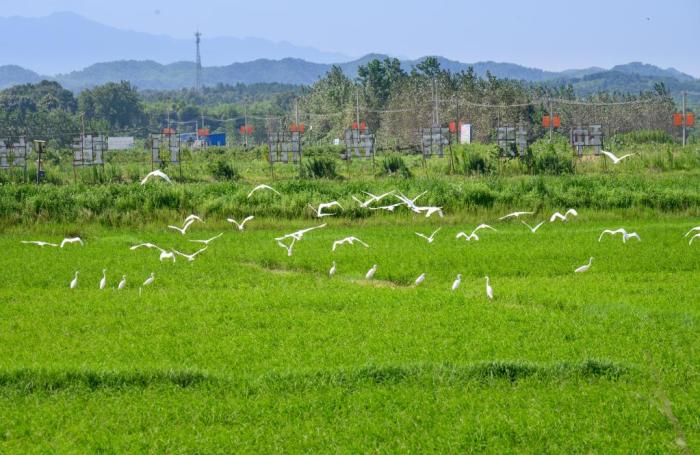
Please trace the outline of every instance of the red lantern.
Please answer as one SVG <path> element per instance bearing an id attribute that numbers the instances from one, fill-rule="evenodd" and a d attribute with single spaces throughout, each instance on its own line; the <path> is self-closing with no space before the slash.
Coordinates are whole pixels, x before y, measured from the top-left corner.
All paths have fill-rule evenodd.
<path id="1" fill-rule="evenodd" d="M 305 125 L 302 123 L 298 125 L 298 130 L 300 133 L 304 133 L 305 131 Z"/>
<path id="2" fill-rule="evenodd" d="M 449 131 L 454 134 L 455 133 L 457 132 L 457 126 L 455 121 L 451 121 L 449 124 Z"/>
<path id="3" fill-rule="evenodd" d="M 694 126 L 695 122 L 695 117 L 694 113 L 691 112 L 686 114 L 686 126 Z"/>
<path id="4" fill-rule="evenodd" d="M 558 115 L 554 115 L 552 123 L 554 128 L 556 129 L 561 127 L 561 119 Z"/>
<path id="5" fill-rule="evenodd" d="M 357 122 L 353 122 L 352 127 L 353 130 L 357 130 L 359 127 L 358 128 L 358 124 Z"/>
<path id="6" fill-rule="evenodd" d="M 680 113 L 674 113 L 673 116 L 673 125 L 678 127 L 683 125 L 683 115 Z"/>
<path id="7" fill-rule="evenodd" d="M 549 128 L 551 123 L 550 120 L 550 116 L 548 115 L 544 115 L 542 118 L 542 127 L 545 128 Z"/>
<path id="8" fill-rule="evenodd" d="M 360 123 L 360 130 L 363 134 L 365 132 L 367 128 L 365 120 Z"/>
<path id="9" fill-rule="evenodd" d="M 253 127 L 250 125 L 249 124 L 246 128 L 246 131 L 248 135 L 252 135 L 253 131 Z"/>
<path id="10" fill-rule="evenodd" d="M 298 132 L 298 128 L 297 124 L 293 123 L 292 123 L 290 127 L 290 131 L 293 132 Z"/>

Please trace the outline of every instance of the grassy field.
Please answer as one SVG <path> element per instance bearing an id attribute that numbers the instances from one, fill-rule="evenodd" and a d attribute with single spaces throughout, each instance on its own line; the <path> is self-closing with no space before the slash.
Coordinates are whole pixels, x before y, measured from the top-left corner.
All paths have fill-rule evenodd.
<path id="1" fill-rule="evenodd" d="M 316 224 L 314 220 L 258 218 L 242 233 L 213 218 L 184 237 L 156 223 L 137 228 L 104 227 L 96 223 L 5 226 L 1 238 L 3 276 L 0 282 L 0 452 L 115 452 L 132 451 L 208 453 L 304 451 L 319 452 L 413 451 L 418 452 L 689 452 L 700 447 L 700 359 L 699 318 L 700 243 L 689 246 L 683 235 L 699 221 L 688 214 L 580 210 L 580 218 L 566 224 L 546 224 L 534 235 L 518 222 L 495 222 L 496 214 L 454 214 L 444 219 L 383 216 L 365 219 L 329 219 L 329 227 L 306 235 L 290 258 L 271 238 Z M 194 262 L 160 263 L 155 251 L 129 251 L 131 245 L 145 241 L 190 252 L 197 248 L 186 240 L 211 236 L 226 233 Z M 84 236 L 86 246 L 42 249 L 18 243 L 25 238 L 59 239 L 74 232 Z M 642 243 L 597 238 L 603 228 L 625 227 L 641 234 Z M 499 232 L 483 232 L 479 242 L 457 242 L 455 233 L 491 221 Z M 331 253 L 332 240 L 355 234 L 371 246 L 345 246 Z M 431 246 L 413 232 L 428 232 L 444 226 Z M 483 276 L 490 275 L 496 299 L 487 301 Z M 108 269 L 109 290 L 97 290 L 102 268 Z M 588 274 L 572 273 L 591 256 L 596 257 Z M 154 285 L 139 292 L 140 283 L 152 272 L 157 273 Z M 374 281 L 365 281 L 363 275 L 374 263 L 379 265 Z M 78 290 L 67 288 L 75 270 L 81 270 Z M 457 273 L 463 274 L 462 286 L 454 293 L 449 288 Z M 127 274 L 127 290 L 113 290 L 123 274 Z M 338 265 L 338 275 L 328 279 L 327 272 L 334 259 Z M 423 272 L 427 280 L 418 289 L 411 284 Z M 550 212 L 537 214 L 531 221 L 541 221 Z"/>

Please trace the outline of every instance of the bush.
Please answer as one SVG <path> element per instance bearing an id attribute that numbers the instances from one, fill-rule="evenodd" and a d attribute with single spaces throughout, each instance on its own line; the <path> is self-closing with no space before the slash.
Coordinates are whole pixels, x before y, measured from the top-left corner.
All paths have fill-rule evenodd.
<path id="1" fill-rule="evenodd" d="M 657 130 L 642 130 L 618 134 L 614 136 L 612 142 L 617 146 L 621 146 L 641 144 L 673 144 L 675 141 L 671 135 L 665 131 Z"/>
<path id="2" fill-rule="evenodd" d="M 558 140 L 551 143 L 541 140 L 532 144 L 529 154 L 528 159 L 531 172 L 537 174 L 558 175 L 574 173 L 574 165 L 572 157 L 572 152 L 568 143 L 564 140 Z"/>
<path id="3" fill-rule="evenodd" d="M 497 158 L 499 153 L 497 147 L 493 145 L 475 144 L 469 144 L 457 148 L 455 151 L 455 170 L 459 173 L 466 175 L 481 174 L 487 174 L 491 172 L 496 168 Z"/>
<path id="4" fill-rule="evenodd" d="M 237 180 L 239 176 L 237 172 L 233 166 L 227 161 L 223 159 L 218 159 L 210 163 L 210 171 L 213 177 L 218 181 L 230 181 Z"/>
<path id="5" fill-rule="evenodd" d="M 380 174 L 384 176 L 398 176 L 404 178 L 408 178 L 412 177 L 412 173 L 401 156 L 397 155 L 390 155 L 383 158 L 381 162 Z"/>
<path id="6" fill-rule="evenodd" d="M 338 177 L 336 169 L 336 161 L 331 158 L 320 156 L 305 160 L 305 163 L 303 167 L 304 171 L 304 176 L 307 178 L 321 178 L 334 179 Z"/>

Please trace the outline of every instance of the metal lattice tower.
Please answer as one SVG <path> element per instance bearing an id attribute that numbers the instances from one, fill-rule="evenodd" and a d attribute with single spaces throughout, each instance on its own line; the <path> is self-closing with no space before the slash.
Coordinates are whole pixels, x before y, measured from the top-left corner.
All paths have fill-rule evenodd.
<path id="1" fill-rule="evenodd" d="M 201 81 L 202 69 L 200 49 L 201 38 L 202 34 L 197 30 L 195 34 L 196 40 L 196 72 L 195 89 L 198 93 L 201 88 Z"/>

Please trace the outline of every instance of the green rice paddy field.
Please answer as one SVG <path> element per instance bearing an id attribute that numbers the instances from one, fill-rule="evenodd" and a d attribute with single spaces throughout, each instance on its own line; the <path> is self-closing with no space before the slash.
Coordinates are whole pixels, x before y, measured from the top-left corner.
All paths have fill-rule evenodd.
<path id="1" fill-rule="evenodd" d="M 209 453 L 332 452 L 510 452 L 689 453 L 700 449 L 700 244 L 689 245 L 685 233 L 700 222 L 692 214 L 620 211 L 583 211 L 570 223 L 547 223 L 534 235 L 518 222 L 497 222 L 497 216 L 449 215 L 445 219 L 384 215 L 360 220 L 330 219 L 326 228 L 309 233 L 295 247 L 292 258 L 271 239 L 316 224 L 319 220 L 255 218 L 242 233 L 219 219 L 196 225 L 185 237 L 153 222 L 139 228 L 52 224 L 6 227 L 0 237 L 2 276 L 0 280 L 0 453 L 142 452 Z M 198 247 L 187 240 L 207 238 L 225 233 L 193 262 L 160 263 L 156 250 L 130 251 L 129 246 L 145 241 L 191 253 Z M 59 240 L 70 233 L 83 236 L 85 247 L 41 248 L 19 243 L 28 239 Z M 597 241 L 602 229 L 622 227 L 638 232 L 643 240 L 623 244 L 619 237 Z M 455 233 L 490 222 L 499 232 L 481 231 L 479 242 L 456 241 Z M 353 234 L 371 246 L 343 246 L 331 253 L 331 242 Z M 428 233 L 442 225 L 433 245 L 414 235 L 415 231 Z M 496 299 L 486 299 L 484 275 L 490 275 Z M 587 274 L 572 273 L 592 256 L 596 258 Z M 103 267 L 107 269 L 108 289 L 97 290 Z M 379 266 L 374 280 L 366 281 L 363 276 L 374 263 Z M 458 273 L 464 275 L 461 287 L 453 293 L 449 288 Z M 150 272 L 156 272 L 154 285 L 139 290 Z M 119 292 L 115 288 L 122 275 L 127 275 L 127 288 Z M 76 270 L 81 272 L 77 289 L 68 286 Z M 327 273 L 334 259 L 339 272 L 330 279 Z M 412 281 L 426 272 L 426 282 L 415 288 Z M 548 211 L 527 219 L 536 223 L 552 213 Z"/>

